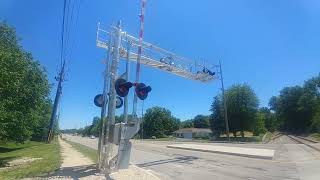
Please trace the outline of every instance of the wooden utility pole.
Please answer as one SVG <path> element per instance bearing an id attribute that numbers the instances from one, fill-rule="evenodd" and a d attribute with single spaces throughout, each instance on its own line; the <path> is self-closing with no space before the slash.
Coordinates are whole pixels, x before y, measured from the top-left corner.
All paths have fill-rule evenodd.
<path id="1" fill-rule="evenodd" d="M 224 116 L 226 129 L 226 133 L 227 135 L 228 141 L 230 141 L 229 130 L 229 124 L 228 119 L 227 108 L 226 101 L 225 92 L 223 78 L 222 71 L 221 62 L 219 59 L 220 78 L 221 82 L 221 87 L 223 100 L 224 106 Z"/>
<path id="2" fill-rule="evenodd" d="M 54 124 L 57 118 L 57 111 L 60 99 L 62 92 L 62 83 L 64 79 L 65 63 L 65 61 L 64 60 L 62 67 L 58 76 L 56 79 L 58 80 L 58 85 L 54 102 L 52 113 L 51 115 L 49 128 L 48 130 L 47 143 L 50 143 L 54 136 Z"/>

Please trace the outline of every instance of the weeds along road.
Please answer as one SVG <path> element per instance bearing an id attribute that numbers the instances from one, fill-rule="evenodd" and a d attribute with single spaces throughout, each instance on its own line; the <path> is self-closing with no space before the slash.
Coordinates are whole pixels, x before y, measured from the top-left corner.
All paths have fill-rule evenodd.
<path id="1" fill-rule="evenodd" d="M 316 176 L 319 180 L 320 174 L 310 174 L 310 172 L 305 172 L 300 168 L 304 166 L 297 165 L 297 160 L 291 160 L 295 156 L 295 152 L 300 154 L 299 158 L 304 156 L 301 162 L 306 162 L 311 161 L 317 164 L 307 164 L 308 167 L 314 173 L 318 173 L 318 167 L 317 165 L 320 161 L 311 155 L 306 156 L 302 155 L 309 152 L 304 151 L 305 147 L 303 148 L 295 144 L 289 144 L 288 146 L 281 144 L 245 144 L 232 145 L 235 146 L 242 146 L 260 148 L 276 149 L 276 152 L 274 160 L 266 160 L 242 157 L 202 152 L 166 148 L 166 145 L 171 144 L 176 142 L 168 142 L 148 141 L 132 140 L 133 144 L 133 147 L 131 155 L 131 163 L 143 168 L 152 170 L 154 172 L 163 179 L 185 179 L 187 180 L 196 179 L 200 180 L 205 179 L 229 179 L 227 180 L 250 179 L 268 180 L 275 179 L 314 179 Z M 92 139 L 84 137 L 64 135 L 69 140 L 75 142 L 97 149 L 97 143 L 98 139 Z"/>

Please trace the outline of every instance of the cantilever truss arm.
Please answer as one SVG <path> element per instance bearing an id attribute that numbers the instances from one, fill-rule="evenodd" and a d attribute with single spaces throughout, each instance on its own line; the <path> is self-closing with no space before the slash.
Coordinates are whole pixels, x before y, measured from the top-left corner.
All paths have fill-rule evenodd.
<path id="1" fill-rule="evenodd" d="M 214 71 L 214 66 L 206 66 L 198 64 L 188 59 L 178 56 L 177 56 L 172 53 L 168 51 L 151 44 L 152 43 L 143 42 L 143 49 L 147 50 L 157 54 L 158 55 L 149 55 L 143 54 L 141 58 L 141 63 L 148 66 L 162 70 L 176 75 L 182 77 L 203 82 L 208 82 L 216 78 Z M 97 46 L 102 48 L 109 49 L 109 44 L 99 36 L 103 33 L 111 35 L 113 34 L 106 31 L 98 28 L 97 37 Z M 129 41 L 133 46 L 137 46 L 138 39 L 130 35 L 125 32 L 122 32 L 123 36 L 122 41 Z M 129 57 L 130 61 L 137 61 L 137 53 L 131 50 Z M 127 51 L 124 47 L 120 47 L 120 56 L 124 59 L 127 55 Z M 170 59 L 165 59 L 162 57 L 167 57 Z M 195 70 L 198 69 L 198 71 Z"/>

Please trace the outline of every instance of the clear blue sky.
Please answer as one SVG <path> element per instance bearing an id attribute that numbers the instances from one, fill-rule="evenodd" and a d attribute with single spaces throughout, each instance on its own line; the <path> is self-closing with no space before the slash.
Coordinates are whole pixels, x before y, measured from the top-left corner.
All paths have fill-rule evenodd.
<path id="1" fill-rule="evenodd" d="M 145 40 L 189 58 L 205 59 L 212 63 L 217 63 L 218 58 L 222 59 L 226 88 L 236 83 L 247 83 L 252 86 L 260 100 L 260 106 L 266 106 L 270 97 L 279 94 L 279 90 L 286 86 L 301 85 L 303 81 L 318 74 L 320 69 L 320 1 L 316 0 L 255 0 L 226 0 L 222 1 L 210 0 L 187 1 L 183 0 L 148 0 L 145 21 Z M 140 0 L 76 0 L 75 13 L 70 33 L 70 41 L 72 45 L 68 51 L 68 80 L 64 85 L 61 107 L 61 118 L 60 127 L 65 128 L 72 128 L 91 123 L 93 116 L 99 115 L 99 109 L 94 106 L 93 97 L 102 90 L 102 76 L 103 66 L 102 61 L 106 54 L 105 50 L 97 48 L 95 44 L 97 22 L 101 22 L 106 28 L 121 19 L 125 30 L 134 35 L 138 36 L 139 21 L 138 17 Z M 50 82 L 55 84 L 54 77 L 58 71 L 60 47 L 60 36 L 63 0 L 42 1 L 38 0 L 0 0 L 0 19 L 5 20 L 16 28 L 18 34 L 22 39 L 21 44 L 28 51 L 47 69 Z M 173 115 L 185 120 L 199 114 L 209 114 L 209 108 L 213 97 L 220 92 L 220 82 L 216 81 L 206 84 L 188 80 L 143 66 L 142 73 L 142 81 L 152 86 L 153 90 L 145 102 L 145 108 L 156 106 L 163 106 L 171 110 Z M 77 21 L 76 15 L 77 5 L 81 2 Z"/>

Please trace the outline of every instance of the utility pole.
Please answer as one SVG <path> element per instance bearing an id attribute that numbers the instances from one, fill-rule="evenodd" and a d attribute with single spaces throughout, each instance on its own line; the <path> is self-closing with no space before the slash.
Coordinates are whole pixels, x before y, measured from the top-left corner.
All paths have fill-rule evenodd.
<path id="1" fill-rule="evenodd" d="M 221 83 L 222 89 L 221 87 L 222 92 L 224 107 L 224 115 L 226 130 L 227 137 L 229 142 L 230 142 L 229 130 L 229 126 L 227 112 L 227 108 L 226 101 L 225 92 L 223 78 L 221 63 L 220 59 L 219 61 L 220 77 Z"/>
<path id="2" fill-rule="evenodd" d="M 53 131 L 55 120 L 56 122 L 57 116 L 57 110 L 62 92 L 62 82 L 64 81 L 65 71 L 65 58 L 63 57 L 64 43 L 64 34 L 65 22 L 66 4 L 66 0 L 64 0 L 63 10 L 62 29 L 61 34 L 62 32 L 61 41 L 61 52 L 60 56 L 61 60 L 61 68 L 58 77 L 56 77 L 57 82 L 58 80 L 58 85 L 55 97 L 53 108 L 50 120 L 50 123 L 48 131 L 47 139 L 47 143 L 50 143 L 54 136 L 54 131 Z"/>
<path id="3" fill-rule="evenodd" d="M 62 65 L 62 67 L 60 72 L 57 78 L 58 82 L 58 85 L 55 98 L 52 112 L 50 120 L 50 124 L 48 132 L 47 141 L 47 143 L 50 143 L 54 136 L 53 127 L 54 129 L 54 123 L 56 120 L 57 116 L 57 112 L 58 106 L 62 92 L 62 83 L 64 79 L 65 61 L 64 61 Z"/>

